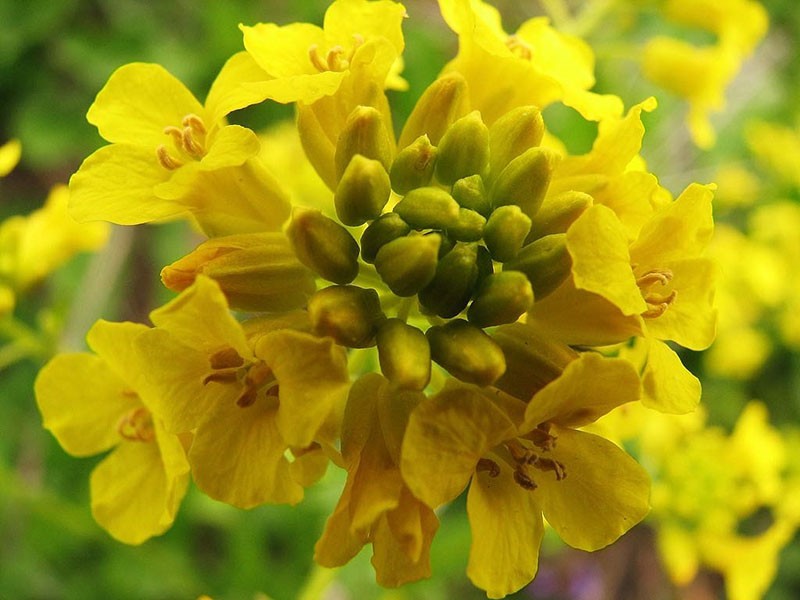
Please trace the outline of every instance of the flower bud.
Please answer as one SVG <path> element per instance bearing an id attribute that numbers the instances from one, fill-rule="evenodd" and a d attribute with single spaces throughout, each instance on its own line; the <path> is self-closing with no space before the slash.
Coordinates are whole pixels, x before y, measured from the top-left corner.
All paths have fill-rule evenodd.
<path id="1" fill-rule="evenodd" d="M 483 238 L 493 258 L 501 263 L 512 259 L 517 255 L 530 231 L 531 225 L 531 219 L 521 211 L 519 207 L 515 205 L 500 206 L 493 211 L 484 229 Z"/>
<path id="2" fill-rule="evenodd" d="M 547 191 L 550 181 L 554 164 L 558 155 L 546 148 L 535 147 L 528 150 L 510 162 L 496 178 L 490 192 L 490 199 L 494 207 L 515 204 L 519 206 L 526 215 L 533 217 L 538 210 Z"/>
<path id="3" fill-rule="evenodd" d="M 478 327 L 460 319 L 455 319 L 443 325 L 430 327 L 426 333 L 430 346 L 432 359 L 454 376 L 463 381 L 481 386 L 492 385 L 504 372 L 506 367 L 503 352 L 499 345 Z"/>
<path id="4" fill-rule="evenodd" d="M 541 238 L 522 248 L 517 257 L 503 264 L 503 271 L 519 271 L 525 274 L 530 282 L 536 298 L 540 300 L 556 289 L 570 274 L 572 263 L 566 244 L 566 234 L 552 234 Z"/>
<path id="5" fill-rule="evenodd" d="M 434 187 L 425 187 L 411 190 L 392 210 L 414 229 L 446 229 L 455 225 L 458 221 L 460 210 L 458 203 L 443 189 Z"/>
<path id="6" fill-rule="evenodd" d="M 366 158 L 357 153 L 351 160 L 337 186 L 334 197 L 334 202 L 337 215 L 342 223 L 351 226 L 358 226 L 377 218 L 381 213 L 391 193 L 389 176 L 383 166 L 379 161 Z"/>
<path id="7" fill-rule="evenodd" d="M 429 384 L 431 373 L 431 366 L 430 349 L 428 341 L 424 334 L 417 328 L 409 325 L 398 319 L 392 318 L 383 322 L 378 331 L 376 340 L 381 371 L 392 382 L 402 388 L 421 391 Z"/>
<path id="8" fill-rule="evenodd" d="M 373 345 L 379 325 L 386 318 L 381 309 L 378 293 L 372 289 L 366 289 L 351 285 L 343 286 L 334 285 L 318 291 L 308 300 L 308 312 L 313 332 L 319 336 L 330 336 L 340 345 L 352 348 L 365 348 Z"/>
<path id="9" fill-rule="evenodd" d="M 529 149 L 539 145 L 544 133 L 544 124 L 540 110 L 536 107 L 531 105 L 518 107 L 508 112 L 493 123 L 489 130 L 490 158 L 490 168 L 489 175 L 491 179 L 496 178 L 509 163 Z"/>
<path id="10" fill-rule="evenodd" d="M 368 106 L 358 106 L 349 115 L 337 141 L 334 159 L 337 181 L 341 178 L 354 155 L 359 154 L 367 158 L 379 161 L 387 172 L 391 166 L 394 150 L 394 145 L 385 125 L 381 113 L 375 108 Z"/>
<path id="11" fill-rule="evenodd" d="M 325 216 L 319 211 L 315 209 L 296 207 L 289 222 L 285 227 L 285 232 L 300 262 L 327 280 L 340 284 L 350 283 L 357 275 L 359 269 L 358 262 L 359 246 L 347 230 L 335 221 Z"/>
<path id="12" fill-rule="evenodd" d="M 411 144 L 399 152 L 395 158 L 390 171 L 391 187 L 397 194 L 404 195 L 413 189 L 429 185 L 433 175 L 438 152 L 437 148 L 431 144 L 427 135 L 422 135 Z"/>
<path id="13" fill-rule="evenodd" d="M 412 296 L 428 284 L 434 277 L 437 264 L 438 252 L 441 242 L 441 238 L 437 233 L 428 235 L 412 235 L 395 239 L 381 247 L 377 254 L 374 264 L 377 272 L 394 294 L 404 297 Z"/>
<path id="14" fill-rule="evenodd" d="M 367 226 L 361 237 L 361 254 L 364 261 L 369 263 L 373 263 L 378 252 L 383 245 L 397 238 L 406 236 L 412 229 L 397 213 L 391 212 L 382 215 Z"/>
<path id="15" fill-rule="evenodd" d="M 230 235 L 211 239 L 199 245 L 195 250 L 162 270 L 161 277 L 165 287 L 177 292 L 183 291 L 193 283 L 198 275 L 203 274 L 216 281 L 232 307 L 250 311 L 283 311 L 304 306 L 308 298 L 315 290 L 314 274 L 299 262 L 286 237 L 277 232 Z"/>
<path id="16" fill-rule="evenodd" d="M 477 260 L 478 248 L 476 244 L 459 244 L 439 260 L 433 280 L 419 292 L 419 300 L 423 307 L 431 313 L 443 318 L 451 318 L 461 312 L 466 307 L 474 292 L 478 280 L 479 270 Z"/>
<path id="17" fill-rule="evenodd" d="M 453 72 L 440 77 L 428 87 L 419 99 L 407 120 L 398 142 L 398 148 L 405 148 L 422 135 L 426 134 L 433 145 L 437 145 L 447 129 L 455 121 L 467 113 L 469 104 L 466 81 L 460 74 Z"/>
<path id="18" fill-rule="evenodd" d="M 467 242 L 478 241 L 482 239 L 486 220 L 482 215 L 470 209 L 460 208 L 459 213 L 459 217 L 456 224 L 447 229 L 448 236 L 456 240 Z"/>
<path id="19" fill-rule="evenodd" d="M 503 271 L 489 276 L 482 283 L 468 311 L 467 315 L 470 322 L 480 327 L 487 327 L 514 322 L 533 305 L 534 295 L 531 285 L 527 278 L 523 273 L 515 271 Z"/>
<path id="20" fill-rule="evenodd" d="M 589 207 L 593 204 L 593 198 L 589 194 L 578 191 L 568 191 L 545 198 L 536 214 L 532 218 L 530 237 L 536 239 L 553 233 L 565 233 L 571 224 Z"/>
<path id="21" fill-rule="evenodd" d="M 494 341 L 502 348 L 507 366 L 506 372 L 494 385 L 500 389 L 524 401 L 528 401 L 537 392 L 560 375 L 567 364 L 580 355 L 568 346 L 542 335 L 531 325 L 523 323 L 513 323 L 496 328 L 491 335 Z"/>
<path id="22" fill-rule="evenodd" d="M 491 203 L 482 178 L 480 175 L 473 175 L 459 180 L 452 186 L 451 195 L 461 207 L 473 210 L 485 217 L 489 216 L 492 210 Z"/>
<path id="23" fill-rule="evenodd" d="M 482 120 L 479 111 L 474 111 L 454 122 L 442 137 L 438 146 L 438 158 L 435 169 L 436 176 L 439 181 L 447 185 L 451 185 L 459 179 L 484 172 L 489 162 L 489 130 Z"/>

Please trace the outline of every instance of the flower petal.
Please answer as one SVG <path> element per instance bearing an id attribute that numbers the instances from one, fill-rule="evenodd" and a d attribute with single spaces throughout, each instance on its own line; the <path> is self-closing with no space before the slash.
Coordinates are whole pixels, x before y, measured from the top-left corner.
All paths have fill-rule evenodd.
<path id="1" fill-rule="evenodd" d="M 94 324 L 87 334 L 87 342 L 91 349 L 104 360 L 110 370 L 135 390 L 138 391 L 137 382 L 141 375 L 133 344 L 137 337 L 150 329 L 146 325 L 129 322 L 111 322 L 100 319 Z"/>
<path id="2" fill-rule="evenodd" d="M 206 100 L 206 109 L 211 118 L 212 124 L 220 121 L 231 112 L 264 101 L 263 97 L 251 93 L 241 84 L 247 82 L 256 82 L 264 80 L 270 77 L 255 61 L 249 53 L 244 50 L 235 54 L 228 59 L 212 84 Z"/>
<path id="3" fill-rule="evenodd" d="M 701 394 L 701 383 L 692 373 L 687 370 L 676 353 L 664 343 L 656 339 L 646 338 L 648 346 L 647 359 L 642 377 L 643 389 L 642 403 L 646 406 L 662 412 L 673 414 L 685 414 L 695 410 L 700 400 Z"/>

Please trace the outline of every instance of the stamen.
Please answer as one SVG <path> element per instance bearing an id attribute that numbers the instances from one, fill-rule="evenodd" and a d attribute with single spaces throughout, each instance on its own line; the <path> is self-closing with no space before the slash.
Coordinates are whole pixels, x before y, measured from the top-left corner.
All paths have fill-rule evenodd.
<path id="1" fill-rule="evenodd" d="M 335 45 L 328 50 L 327 59 L 328 70 L 337 72 L 345 70 L 349 67 L 349 61 L 344 49 L 341 45 Z"/>
<path id="2" fill-rule="evenodd" d="M 169 170 L 176 170 L 185 164 L 181 160 L 177 159 L 170 155 L 165 145 L 161 145 L 156 148 L 156 153 L 159 163 L 165 168 Z"/>
<path id="3" fill-rule="evenodd" d="M 184 149 L 192 156 L 199 159 L 205 155 L 205 149 L 194 139 L 194 130 L 188 126 L 183 128 L 182 137 L 182 144 Z"/>
<path id="4" fill-rule="evenodd" d="M 529 475 L 519 469 L 514 471 L 513 476 L 515 482 L 523 488 L 530 491 L 535 490 L 538 486 Z"/>
<path id="5" fill-rule="evenodd" d="M 532 48 L 520 38 L 516 35 L 509 35 L 506 40 L 506 45 L 513 54 L 525 60 L 531 60 L 533 53 Z"/>
<path id="6" fill-rule="evenodd" d="M 255 403 L 257 397 L 258 389 L 251 387 L 246 387 L 237 399 L 236 403 L 239 407 L 244 408 L 248 407 Z"/>
<path id="7" fill-rule="evenodd" d="M 244 360 L 233 347 L 227 347 L 211 355 L 209 359 L 210 365 L 212 369 L 223 369 L 236 367 L 240 367 L 244 365 Z"/>
<path id="8" fill-rule="evenodd" d="M 549 451 L 556 447 L 557 437 L 549 433 L 550 427 L 550 423 L 542 423 L 525 436 L 537 447 L 544 451 Z"/>
<path id="9" fill-rule="evenodd" d="M 329 70 L 327 65 L 323 59 L 320 53 L 319 46 L 316 44 L 314 44 L 309 47 L 308 52 L 310 60 L 313 66 L 320 72 L 324 72 Z"/>
<path id="10" fill-rule="evenodd" d="M 554 471 L 557 481 L 563 480 L 566 476 L 566 471 L 564 465 L 558 461 L 555 460 L 534 455 L 529 459 L 528 464 L 542 471 Z"/>
<path id="11" fill-rule="evenodd" d="M 151 442 L 155 437 L 155 433 L 151 416 L 148 410 L 143 407 L 139 407 L 124 415 L 119 421 L 117 427 L 118 433 L 125 439 L 130 441 Z"/>
<path id="12" fill-rule="evenodd" d="M 234 368 L 229 368 L 217 370 L 205 376 L 202 381 L 203 385 L 213 382 L 226 384 L 227 383 L 239 382 L 239 368 L 232 367 Z"/>
<path id="13" fill-rule="evenodd" d="M 645 318 L 657 318 L 664 314 L 668 308 L 675 300 L 677 296 L 677 290 L 674 290 L 666 297 L 654 295 L 650 295 L 644 298 L 648 308 L 641 316 Z"/>
<path id="14" fill-rule="evenodd" d="M 173 126 L 168 126 L 164 128 L 163 133 L 172 137 L 175 144 L 178 148 L 182 148 L 183 138 L 183 132 L 180 128 Z"/>
<path id="15" fill-rule="evenodd" d="M 673 280 L 673 272 L 668 269 L 655 269 L 645 273 L 636 279 L 636 283 L 641 291 L 648 308 L 641 316 L 645 318 L 656 318 L 661 316 L 674 301 L 677 296 L 677 290 L 672 290 L 667 296 L 651 292 L 650 288 L 659 283 L 663 287 L 668 285 Z"/>
<path id="16" fill-rule="evenodd" d="M 500 473 L 500 469 L 499 465 L 495 462 L 489 459 L 485 458 L 480 458 L 476 466 L 476 472 L 486 472 L 489 476 L 493 478 L 497 477 Z"/>
<path id="17" fill-rule="evenodd" d="M 660 283 L 662 286 L 666 286 L 673 278 L 673 274 L 670 270 L 664 269 L 666 270 L 654 270 L 648 272 L 636 279 L 637 286 L 643 289 L 651 286 L 656 283 Z"/>
<path id="18" fill-rule="evenodd" d="M 207 130 L 206 129 L 203 121 L 198 115 L 194 114 L 187 114 L 182 120 L 182 125 L 185 127 L 190 127 L 196 134 L 201 136 L 206 134 Z"/>

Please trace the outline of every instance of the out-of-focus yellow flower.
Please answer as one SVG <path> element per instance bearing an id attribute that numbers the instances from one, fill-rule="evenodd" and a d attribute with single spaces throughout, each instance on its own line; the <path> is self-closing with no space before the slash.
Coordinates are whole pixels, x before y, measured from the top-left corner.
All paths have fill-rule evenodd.
<path id="1" fill-rule="evenodd" d="M 3 177 L 12 171 L 19 161 L 21 156 L 21 145 L 19 140 L 11 140 L 0 147 L 0 177 Z"/>
<path id="2" fill-rule="evenodd" d="M 601 95 L 588 91 L 595 85 L 593 52 L 589 46 L 579 38 L 562 33 L 550 26 L 548 19 L 540 17 L 528 20 L 513 34 L 507 34 L 502 27 L 500 14 L 495 8 L 479 0 L 440 0 L 439 4 L 445 21 L 459 36 L 459 54 L 444 70 L 456 70 L 465 77 L 469 85 L 472 106 L 480 111 L 484 120 L 490 124 L 506 112 L 518 106 L 533 104 L 543 108 L 558 100 L 578 110 L 585 118 L 596 121 L 606 117 L 620 115 L 623 109 L 622 101 L 614 95 Z"/>
<path id="3" fill-rule="evenodd" d="M 93 517 L 113 536 L 126 543 L 137 544 L 163 532 L 171 526 L 189 481 L 189 468 L 182 439 L 166 432 L 161 421 L 153 412 L 152 399 L 142 392 L 141 379 L 145 372 L 132 349 L 133 339 L 148 327 L 136 324 L 98 321 L 88 334 L 89 345 L 96 353 L 61 354 L 52 359 L 40 372 L 35 385 L 36 398 L 46 427 L 53 433 L 66 451 L 77 456 L 89 456 L 114 449 L 94 470 L 91 476 L 91 497 Z"/>
<path id="4" fill-rule="evenodd" d="M 739 208 L 750 206 L 760 199 L 763 191 L 761 182 L 752 171 L 740 165 L 728 164 L 723 164 L 717 170 L 713 180 L 717 185 L 714 201 L 715 211 Z"/>
<path id="5" fill-rule="evenodd" d="M 767 122 L 755 122 L 748 126 L 746 132 L 746 139 L 751 150 L 755 155 L 759 163 L 769 172 L 776 175 L 783 182 L 795 188 L 800 188 L 800 131 L 796 128 L 792 128 Z"/>

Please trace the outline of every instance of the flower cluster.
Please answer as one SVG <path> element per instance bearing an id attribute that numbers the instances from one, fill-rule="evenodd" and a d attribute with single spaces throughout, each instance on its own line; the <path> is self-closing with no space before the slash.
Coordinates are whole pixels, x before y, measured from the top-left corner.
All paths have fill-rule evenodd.
<path id="1" fill-rule="evenodd" d="M 35 388 L 45 424 L 71 454 L 88 455 L 116 448 L 92 473 L 92 508 L 97 521 L 122 542 L 138 543 L 170 527 L 190 478 L 212 498 L 246 509 L 264 503 L 298 503 L 331 463 L 347 471 L 345 487 L 316 547 L 315 559 L 324 566 L 342 566 L 369 543 L 379 583 L 393 587 L 430 575 L 429 550 L 438 526 L 436 510 L 464 492 L 473 539 L 466 573 L 493 598 L 512 593 L 535 577 L 545 518 L 567 544 L 592 551 L 612 543 L 648 513 L 650 485 L 646 472 L 616 444 L 582 429 L 621 404 L 638 403 L 668 413 L 689 413 L 699 402 L 700 385 L 667 342 L 699 350 L 714 339 L 713 264 L 703 255 L 712 233 L 711 186 L 692 184 L 675 199 L 642 164 L 642 113 L 656 109 L 652 98 L 625 110 L 619 97 L 594 93 L 593 58 L 588 46 L 537 18 L 507 36 L 494 9 L 481 2 L 440 0 L 441 13 L 459 37 L 459 54 L 424 92 L 396 137 L 386 89 L 401 89 L 404 6 L 389 0 L 335 0 L 321 28 L 304 23 L 242 27 L 245 51 L 230 57 L 202 104 L 161 66 L 137 63 L 116 70 L 87 114 L 109 144 L 88 157 L 70 182 L 72 215 L 81 220 L 104 220 L 127 225 L 185 217 L 209 238 L 190 253 L 162 270 L 162 282 L 179 295 L 150 314 L 151 325 L 98 322 L 88 335 L 92 352 L 58 355 L 42 369 Z M 291 174 L 274 170 L 269 157 L 281 149 L 263 147 L 254 131 L 225 121 L 231 111 L 265 101 L 296 104 L 296 130 L 306 158 L 329 190 L 313 202 L 299 202 Z M 574 156 L 548 128 L 541 110 L 560 101 L 599 125 L 592 151 Z"/>

